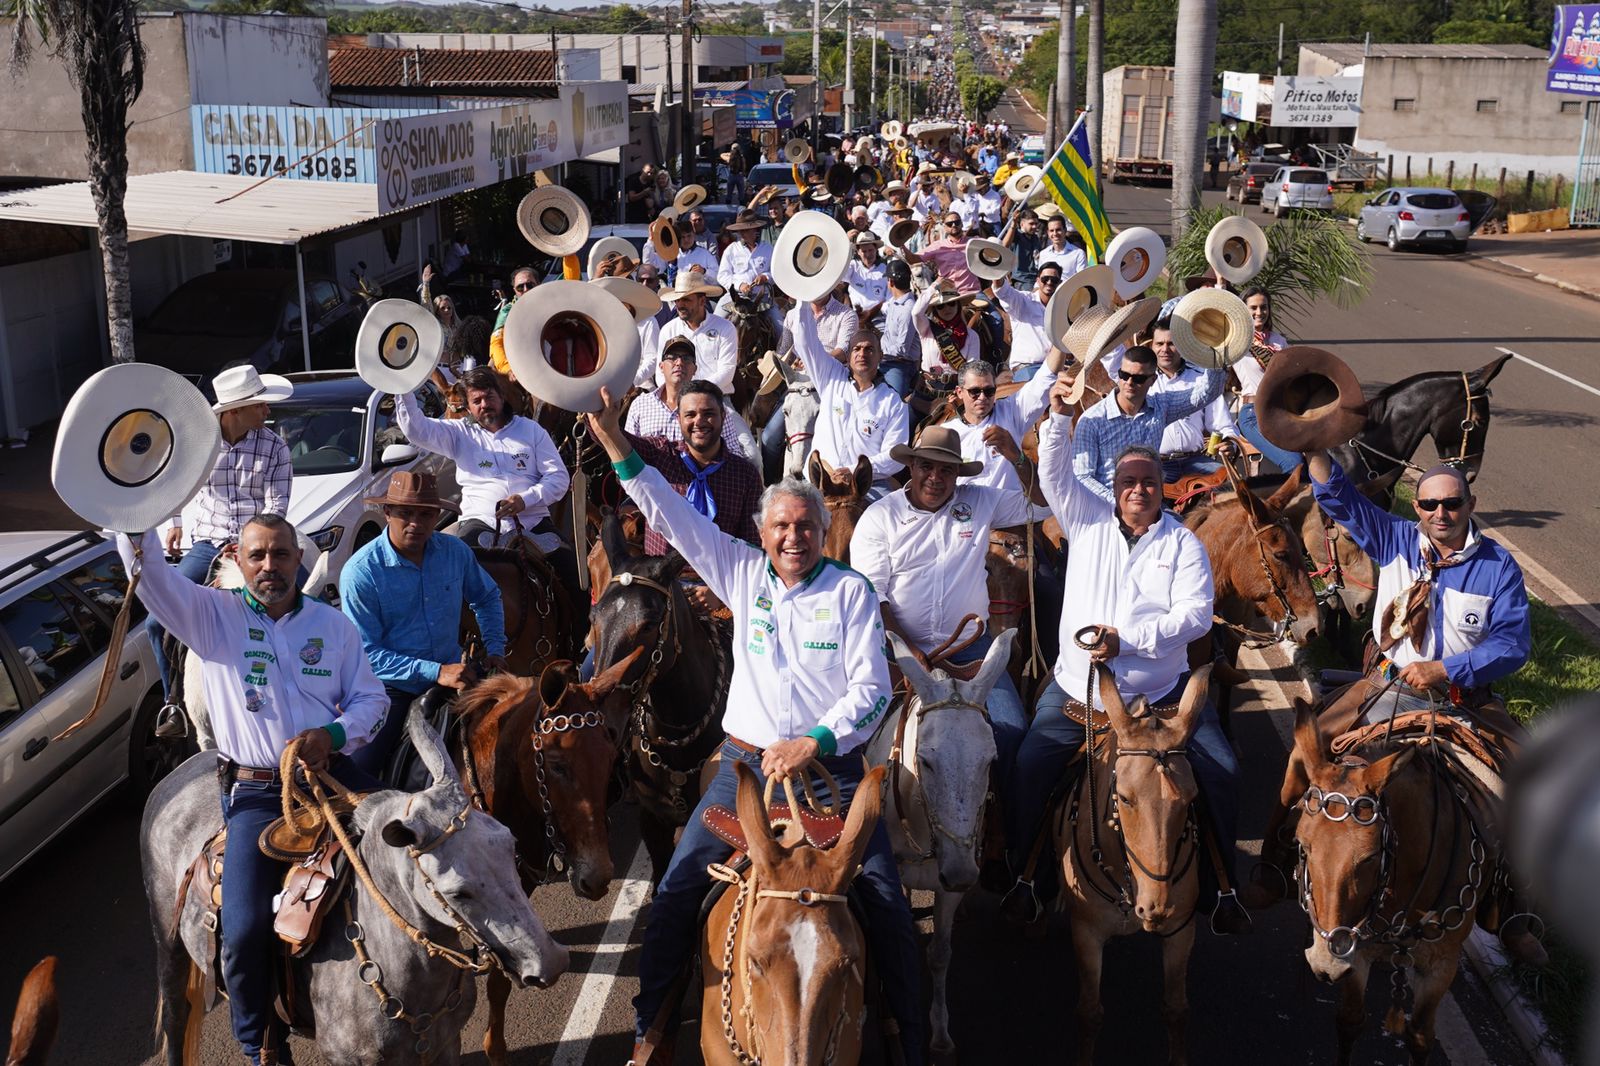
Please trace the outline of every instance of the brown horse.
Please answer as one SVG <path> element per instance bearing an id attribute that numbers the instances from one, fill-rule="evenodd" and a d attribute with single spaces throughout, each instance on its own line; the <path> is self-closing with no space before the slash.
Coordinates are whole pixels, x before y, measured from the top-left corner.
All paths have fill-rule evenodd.
<path id="1" fill-rule="evenodd" d="M 712 907 L 701 936 L 702 994 L 701 1053 L 707 1066 L 737 1066 L 755 1060 L 767 1066 L 854 1066 L 862 1054 L 866 951 L 864 933 L 847 903 L 846 892 L 859 867 L 881 813 L 884 767 L 871 770 L 858 785 L 837 843 L 826 851 L 809 845 L 794 822 L 775 838 L 755 772 L 738 762 L 737 812 L 751 865 L 742 873 L 727 873 L 735 881 Z"/>
<path id="2" fill-rule="evenodd" d="M 841 485 L 836 479 L 842 468 L 833 467 L 818 453 L 813 451 L 807 465 L 807 478 L 822 494 L 825 508 L 829 516 L 829 525 L 824 538 L 823 551 L 825 556 L 849 564 L 849 545 L 855 529 L 867 506 L 864 497 L 873 484 L 873 473 L 870 462 L 865 456 L 859 457 L 849 482 Z"/>
<path id="3" fill-rule="evenodd" d="M 534 680 L 505 673 L 478 683 L 457 698 L 454 709 L 460 722 L 450 748 L 473 803 L 510 829 L 517 845 L 519 873 L 527 893 L 553 875 L 564 873 L 577 896 L 592 900 L 603 898 L 614 875 L 606 818 L 608 791 L 618 751 L 616 738 L 626 718 L 627 701 L 618 686 L 622 677 L 637 658 L 637 653 L 585 684 L 579 682 L 576 667 L 568 660 L 547 666 L 535 685 Z M 505 1062 L 504 1009 L 511 985 L 504 973 L 492 970 L 488 984 L 489 1022 L 483 1045 L 487 1059 L 498 1066 Z"/>
<path id="4" fill-rule="evenodd" d="M 1187 1063 L 1187 966 L 1195 935 L 1194 914 L 1198 902 L 1201 853 L 1194 803 L 1199 790 L 1186 751 L 1206 701 L 1210 669 L 1204 666 L 1192 672 L 1174 716 L 1162 718 L 1141 699 L 1127 709 L 1108 670 L 1100 672 L 1100 693 L 1106 724 L 1089 756 L 1088 771 L 1056 814 L 1055 841 L 1061 858 L 1080 988 L 1078 1007 L 1080 1066 L 1090 1066 L 1104 1013 L 1100 992 L 1104 946 L 1109 939 L 1143 930 L 1163 936 L 1163 1019 L 1167 1027 L 1169 1063 Z"/>
<path id="5" fill-rule="evenodd" d="M 501 589 L 507 642 L 506 656 L 514 674 L 536 676 L 554 661 L 574 658 L 579 635 L 573 632 L 574 610 L 553 568 L 530 543 L 510 547 L 472 548 L 477 561 Z M 463 609 L 463 645 L 476 637 L 476 620 L 469 609 Z"/>
<path id="6" fill-rule="evenodd" d="M 1441 757 L 1418 745 L 1374 745 L 1359 756 L 1331 761 L 1313 707 L 1296 700 L 1295 755 L 1286 778 L 1285 788 L 1297 787 L 1292 763 L 1298 760 L 1311 784 L 1301 795 L 1281 798 L 1300 809 L 1295 835 L 1300 850 L 1299 898 L 1315 933 L 1305 954 L 1314 974 L 1325 983 L 1339 983 L 1338 1061 L 1343 1066 L 1352 1061 L 1353 1048 L 1365 1018 L 1366 987 L 1374 961 L 1397 967 L 1388 1030 L 1402 1039 L 1417 1066 L 1427 1062 L 1434 1038 L 1437 1007 L 1456 975 L 1461 948 L 1475 922 L 1482 881 L 1490 875 L 1484 844 L 1438 763 Z M 1408 988 L 1414 999 L 1407 1010 L 1405 999 Z"/>
<path id="7" fill-rule="evenodd" d="M 765 352 L 779 347 L 779 332 L 768 313 L 765 299 L 749 298 L 730 290 L 728 294 L 729 305 L 727 317 L 736 329 L 738 351 L 734 382 L 733 406 L 736 411 L 749 412 L 762 378 L 757 362 Z"/>
<path id="8" fill-rule="evenodd" d="M 731 636 L 723 627 L 693 610 L 678 580 L 685 561 L 675 551 L 664 557 L 645 556 L 632 551 L 614 514 L 602 525 L 601 542 L 611 576 L 591 611 L 590 641 L 597 673 L 626 662 L 620 687 L 630 704 L 626 719 L 628 776 L 640 806 L 641 833 L 658 883 L 670 859 L 676 830 L 685 825 L 699 798 L 699 772 L 724 739 L 722 720 L 732 669 Z"/>
<path id="9" fill-rule="evenodd" d="M 41 1066 L 46 1062 L 56 1037 L 59 1013 L 54 976 L 57 960 L 55 956 L 47 956 L 34 966 L 23 982 L 12 1024 L 10 1046 L 4 1061 L 7 1066 Z"/>

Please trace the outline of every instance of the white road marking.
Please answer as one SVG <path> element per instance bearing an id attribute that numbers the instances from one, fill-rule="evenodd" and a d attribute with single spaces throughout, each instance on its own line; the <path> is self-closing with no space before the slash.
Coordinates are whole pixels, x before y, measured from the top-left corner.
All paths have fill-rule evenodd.
<path id="1" fill-rule="evenodd" d="M 598 1032 L 603 1014 L 615 985 L 623 954 L 631 948 L 638 916 L 650 890 L 650 861 L 642 843 L 635 851 L 588 970 L 585 974 L 569 1017 L 559 1039 L 551 1066 L 580 1066 L 589 1061 L 590 1041 Z"/>
<path id="2" fill-rule="evenodd" d="M 1557 378 L 1599 397 L 1600 389 L 1588 384 L 1546 365 L 1505 347 L 1497 347 L 1493 349 L 1504 354 L 1508 354 L 1519 360 L 1545 372 Z"/>
<path id="3" fill-rule="evenodd" d="M 1043 115 L 1031 104 L 1026 95 L 1019 90 L 1013 89 L 1017 96 L 1028 109 L 1036 116 L 1043 120 Z"/>

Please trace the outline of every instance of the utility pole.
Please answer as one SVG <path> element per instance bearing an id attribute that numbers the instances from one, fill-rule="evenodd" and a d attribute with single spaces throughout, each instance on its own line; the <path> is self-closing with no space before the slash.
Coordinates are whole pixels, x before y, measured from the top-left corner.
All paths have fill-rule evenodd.
<path id="1" fill-rule="evenodd" d="M 669 141 L 672 134 L 672 126 L 665 122 L 665 108 L 670 105 L 674 95 L 672 61 L 672 34 L 670 30 L 665 33 L 666 62 L 664 67 L 666 78 L 666 92 L 662 109 L 657 119 L 657 128 Z M 668 143 L 661 144 L 663 164 L 670 162 L 672 155 Z"/>
<path id="2" fill-rule="evenodd" d="M 872 20 L 872 34 L 869 101 L 869 125 L 878 125 L 877 114 L 877 54 L 878 36 L 877 19 Z"/>
<path id="3" fill-rule="evenodd" d="M 1284 43 L 1284 23 L 1280 22 L 1278 30 L 1278 39 L 1277 56 L 1276 75 L 1281 76 L 1282 72 Z"/>
<path id="4" fill-rule="evenodd" d="M 813 155 L 820 153 L 820 135 L 822 112 L 822 88 L 820 66 L 820 36 L 822 16 L 821 0 L 813 0 L 812 72 L 814 77 L 813 89 L 812 140 Z"/>
<path id="5" fill-rule="evenodd" d="M 842 105 L 844 133 L 849 133 L 854 127 L 853 121 L 854 117 L 853 94 L 854 89 L 853 74 L 853 8 L 851 0 L 846 0 L 846 66 Z"/>
<path id="6" fill-rule="evenodd" d="M 1046 153 L 1054 152 L 1074 121 L 1076 105 L 1076 9 L 1078 0 L 1061 0 L 1061 7 L 1055 92 L 1056 105 L 1047 118 L 1048 131 Z"/>
<path id="7" fill-rule="evenodd" d="M 693 91 L 693 29 L 691 19 L 692 0 L 682 0 L 683 37 L 681 58 L 683 95 L 682 114 L 682 158 L 678 186 L 683 186 L 695 182 L 695 146 L 699 140 L 699 133 L 694 124 L 695 113 Z"/>

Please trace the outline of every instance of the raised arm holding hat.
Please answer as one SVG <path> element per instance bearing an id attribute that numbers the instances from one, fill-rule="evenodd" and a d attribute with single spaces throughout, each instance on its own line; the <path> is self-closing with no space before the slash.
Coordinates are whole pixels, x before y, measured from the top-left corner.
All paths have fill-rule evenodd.
<path id="1" fill-rule="evenodd" d="M 596 440 L 605 448 L 624 487 L 646 517 L 733 612 L 733 667 L 724 726 L 728 736 L 718 769 L 689 820 L 656 892 L 641 949 L 639 995 L 634 999 L 637 1041 L 655 1025 L 680 970 L 693 955 L 699 909 L 711 884 L 706 865 L 726 859 L 727 847 L 707 829 L 701 816 L 708 805 L 733 803 L 738 761 L 762 773 L 788 775 L 816 757 L 838 779 L 847 799 L 863 776 L 863 762 L 856 754 L 888 707 L 891 689 L 881 616 L 871 584 L 858 573 L 821 555 L 828 515 L 815 488 L 793 479 L 765 490 L 758 518 L 759 548 L 728 536 L 639 458 L 618 425 L 621 406 L 606 393 L 602 413 L 587 418 Z M 869 914 L 866 928 L 873 960 L 883 967 L 884 989 L 901 1034 L 907 1064 L 924 1062 L 923 1010 L 917 990 L 922 959 L 887 834 L 881 823 L 872 836 L 855 889 Z M 816 341 L 807 335 L 801 346 L 810 352 Z"/>
<path id="2" fill-rule="evenodd" d="M 868 498 L 874 499 L 893 488 L 890 478 L 901 470 L 904 464 L 890 455 L 893 447 L 907 440 L 910 433 L 910 407 L 877 373 L 882 354 L 876 334 L 859 330 L 849 341 L 848 366 L 828 355 L 819 336 L 817 319 L 809 307 L 796 306 L 785 320 L 804 370 L 817 387 L 821 409 L 815 426 L 811 449 L 834 467 L 848 474 L 863 455 L 871 462 L 875 484 Z"/>
<path id="3" fill-rule="evenodd" d="M 1031 292 L 1025 293 L 1012 286 L 1009 275 L 993 286 L 994 297 L 1011 321 L 1011 339 L 1010 366 L 1014 380 L 1025 381 L 1034 376 L 1056 346 L 1047 326 L 1047 313 L 1049 302 L 1063 279 L 1059 264 L 1053 261 L 1040 266 Z"/>

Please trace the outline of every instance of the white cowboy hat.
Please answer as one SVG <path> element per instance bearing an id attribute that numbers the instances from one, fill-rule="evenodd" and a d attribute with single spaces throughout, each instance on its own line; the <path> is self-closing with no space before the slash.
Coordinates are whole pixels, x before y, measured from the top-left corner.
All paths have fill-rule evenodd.
<path id="1" fill-rule="evenodd" d="M 589 209 L 578 196 L 561 186 L 547 185 L 535 189 L 524 197 L 517 208 L 517 223 L 523 235 L 534 247 L 548 255 L 562 257 L 577 253 L 587 241 L 591 226 Z"/>
<path id="2" fill-rule="evenodd" d="M 1212 288 L 1201 288 L 1186 294 L 1171 314 L 1172 341 L 1185 360 L 1202 368 L 1218 369 L 1231 365 L 1247 353 L 1253 338 L 1253 322 L 1247 305 L 1233 292 Z"/>
<path id="3" fill-rule="evenodd" d="M 880 128 L 880 132 L 884 139 L 892 141 L 902 136 L 904 126 L 899 120 L 890 120 L 883 123 Z"/>
<path id="4" fill-rule="evenodd" d="M 878 235 L 870 230 L 856 232 L 850 238 L 851 244 L 856 247 L 860 247 L 870 245 L 880 245 L 882 242 Z"/>
<path id="5" fill-rule="evenodd" d="M 279 375 L 259 373 L 252 365 L 229 367 L 211 380 L 212 390 L 216 398 L 211 410 L 217 413 L 262 403 L 274 403 L 288 398 L 294 391 L 293 383 Z M 411 304 L 426 313 L 420 304 Z"/>
<path id="6" fill-rule="evenodd" d="M 1205 258 L 1217 276 L 1237 286 L 1245 285 L 1264 267 L 1269 253 L 1267 236 L 1257 224 L 1242 216 L 1230 216 L 1218 222 L 1207 235 L 1205 246 Z"/>
<path id="7" fill-rule="evenodd" d="M 950 183 L 953 193 L 958 196 L 965 196 L 975 186 L 975 179 L 970 175 L 964 172 L 955 172 Z"/>
<path id="8" fill-rule="evenodd" d="M 662 299 L 657 293 L 641 283 L 626 278 L 616 277 L 606 277 L 591 280 L 591 284 L 596 285 L 608 292 L 632 310 L 636 324 L 641 324 L 653 317 L 662 308 Z"/>
<path id="9" fill-rule="evenodd" d="M 784 146 L 783 153 L 785 160 L 791 164 L 799 164 L 808 161 L 812 155 L 810 146 L 805 140 L 798 138 L 787 140 Z"/>
<path id="10" fill-rule="evenodd" d="M 590 278 L 594 277 L 602 261 L 610 254 L 621 254 L 636 263 L 640 261 L 640 250 L 629 241 L 617 236 L 606 236 L 598 239 L 589 251 L 586 273 Z"/>
<path id="11" fill-rule="evenodd" d="M 983 238 L 975 238 L 968 241 L 965 249 L 967 270 L 981 279 L 998 280 L 1015 270 L 1017 263 L 1017 255 L 1015 250 L 995 240 Z"/>
<path id="12" fill-rule="evenodd" d="M 161 524 L 188 503 L 208 480 L 221 448 L 220 423 L 200 391 L 182 376 L 153 364 L 128 363 L 111 366 L 91 376 L 70 399 L 59 423 L 50 476 L 56 492 L 72 511 L 93 526 L 137 534 Z M 161 565 L 159 558 L 146 564 Z"/>
<path id="13" fill-rule="evenodd" d="M 515 302 L 506 320 L 503 333 L 506 357 L 518 383 L 534 396 L 563 409 L 576 412 L 599 410 L 599 390 L 606 386 L 618 398 L 631 386 L 640 362 L 640 338 L 632 315 L 620 300 L 597 284 L 563 280 L 545 283 Z M 574 362 L 577 373 L 568 373 L 567 360 Z"/>
<path id="14" fill-rule="evenodd" d="M 363 381 L 377 391 L 398 395 L 408 393 L 420 387 L 438 363 L 445 340 L 442 325 L 427 308 L 411 300 L 387 299 L 374 303 L 363 319 L 355 342 L 354 355 L 356 371 Z"/>
<path id="15" fill-rule="evenodd" d="M 1014 202 L 1025 203 L 1034 189 L 1042 179 L 1042 168 L 1029 164 L 1018 169 L 1004 182 L 1003 191 L 1007 198 Z"/>
<path id="16" fill-rule="evenodd" d="M 649 241 L 658 255 L 664 262 L 675 262 L 681 250 L 677 235 L 674 221 L 664 217 L 659 217 L 649 225 Z"/>
<path id="17" fill-rule="evenodd" d="M 906 191 L 907 189 L 905 182 L 899 179 L 889 181 L 884 187 L 883 191 L 886 196 L 889 192 L 901 191 Z"/>
<path id="18" fill-rule="evenodd" d="M 851 258 L 848 239 L 842 227 L 832 218 L 818 211 L 802 211 L 785 224 L 774 247 L 771 263 L 771 276 L 778 290 L 795 300 L 810 302 L 833 290 L 846 271 Z"/>
<path id="19" fill-rule="evenodd" d="M 679 270 L 673 288 L 661 290 L 660 297 L 663 302 L 675 302 L 683 297 L 698 293 L 713 299 L 721 297 L 725 290 L 721 285 L 708 279 L 704 271 L 697 268 Z"/>
<path id="20" fill-rule="evenodd" d="M 910 145 L 909 139 L 902 134 L 893 138 L 893 147 L 898 151 L 906 151 Z"/>
<path id="21" fill-rule="evenodd" d="M 1049 303 L 1050 308 L 1061 307 L 1056 313 L 1062 316 L 1066 322 L 1072 321 L 1093 306 L 1103 306 L 1108 308 L 1112 305 L 1115 289 L 1115 280 L 1111 268 L 1104 263 L 1095 266 L 1087 267 L 1062 281 Z"/>
<path id="22" fill-rule="evenodd" d="M 1111 311 L 1105 317 L 1089 342 L 1084 359 L 1085 364 L 1093 363 L 1107 352 L 1131 341 L 1136 335 L 1149 327 L 1158 317 L 1162 304 L 1161 300 L 1152 298 L 1138 300 Z"/>
<path id="23" fill-rule="evenodd" d="M 707 191 L 703 185 L 692 183 L 683 187 L 675 197 L 673 206 L 680 212 L 688 212 L 704 203 L 707 198 Z"/>
<path id="24" fill-rule="evenodd" d="M 1143 293 L 1155 280 L 1164 268 L 1167 256 L 1166 245 L 1155 231 L 1145 227 L 1133 227 L 1119 233 L 1110 243 L 1102 260 L 1112 269 L 1117 294 L 1124 300 L 1131 300 Z"/>

